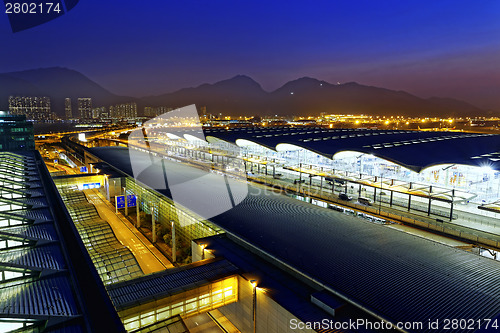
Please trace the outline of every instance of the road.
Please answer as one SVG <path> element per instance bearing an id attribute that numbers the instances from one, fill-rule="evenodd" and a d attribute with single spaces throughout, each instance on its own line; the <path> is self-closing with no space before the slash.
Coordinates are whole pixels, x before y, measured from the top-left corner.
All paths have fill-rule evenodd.
<path id="1" fill-rule="evenodd" d="M 168 268 L 172 268 L 175 266 L 120 213 L 116 214 L 114 208 L 107 203 L 102 195 L 95 189 L 83 190 L 87 198 L 96 208 L 101 218 L 109 223 L 118 241 L 130 249 L 140 266 L 143 272 L 146 274 L 162 271 Z"/>
<path id="2" fill-rule="evenodd" d="M 183 317 L 183 320 L 190 333 L 241 333 L 220 311 L 216 309 L 208 312 L 188 317 Z"/>

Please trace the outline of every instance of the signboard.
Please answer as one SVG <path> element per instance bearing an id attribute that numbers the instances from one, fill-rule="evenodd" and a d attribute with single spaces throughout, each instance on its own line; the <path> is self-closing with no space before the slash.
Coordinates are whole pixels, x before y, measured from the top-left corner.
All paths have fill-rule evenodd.
<path id="1" fill-rule="evenodd" d="M 87 173 L 88 171 L 86 166 L 82 166 L 81 165 L 80 170 L 82 173 Z"/>
<path id="2" fill-rule="evenodd" d="M 136 196 L 134 195 L 127 195 L 127 203 L 128 207 L 135 207 L 136 205 Z"/>
<path id="3" fill-rule="evenodd" d="M 86 183 L 88 184 L 83 184 L 83 189 L 89 189 L 100 188 L 101 184 L 99 183 Z"/>
<path id="4" fill-rule="evenodd" d="M 125 208 L 125 196 L 121 195 L 122 196 L 117 196 L 115 197 L 116 203 L 116 208 Z"/>

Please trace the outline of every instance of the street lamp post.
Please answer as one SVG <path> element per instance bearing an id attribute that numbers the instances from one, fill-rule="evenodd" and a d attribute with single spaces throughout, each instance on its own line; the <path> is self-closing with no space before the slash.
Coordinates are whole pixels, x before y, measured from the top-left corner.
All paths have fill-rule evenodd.
<path id="1" fill-rule="evenodd" d="M 380 186 L 379 203 L 379 215 L 381 215 L 382 198 L 383 188 L 383 180 L 382 175 L 381 173 L 380 180 Z"/>
<path id="2" fill-rule="evenodd" d="M 202 252 L 201 260 L 204 260 L 205 258 L 205 249 L 207 245 L 208 244 L 203 243 L 201 244 L 200 244 Z"/>
<path id="3" fill-rule="evenodd" d="M 128 216 L 128 203 L 127 196 L 126 187 L 124 187 L 124 191 L 125 207 L 125 216 Z"/>
<path id="4" fill-rule="evenodd" d="M 256 296 L 257 280 L 250 280 L 250 282 L 253 288 L 253 333 L 256 333 L 256 308 L 257 304 L 256 303 L 257 301 Z"/>

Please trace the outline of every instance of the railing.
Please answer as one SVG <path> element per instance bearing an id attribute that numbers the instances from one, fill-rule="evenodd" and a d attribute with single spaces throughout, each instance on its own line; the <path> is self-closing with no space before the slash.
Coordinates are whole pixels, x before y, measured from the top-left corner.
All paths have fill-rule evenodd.
<path id="1" fill-rule="evenodd" d="M 309 186 L 307 177 L 303 178 L 303 183 L 292 184 L 284 180 L 273 178 L 272 174 L 265 176 L 261 176 L 253 174 L 247 176 L 248 180 L 274 187 L 283 190 L 297 193 L 306 197 L 323 200 L 360 211 L 406 223 L 462 238 L 474 242 L 493 247 L 500 248 L 500 235 L 498 234 L 472 228 L 467 226 L 454 224 L 440 219 L 436 219 L 429 216 L 419 216 L 414 214 L 401 212 L 396 213 L 385 211 L 388 207 L 379 204 L 379 199 L 370 206 L 347 201 L 339 199 L 335 191 L 327 190 L 318 186 Z M 176 155 L 166 155 L 170 159 L 188 163 L 203 168 L 207 168 L 206 162 L 202 159 L 198 160 L 193 160 L 180 154 Z M 450 214 L 438 208 L 431 209 L 431 214 L 439 217 L 443 217 L 449 219 Z M 428 209 L 425 204 L 419 205 L 413 203 L 410 207 L 411 210 L 428 213 Z M 408 208 L 407 201 L 399 200 L 393 198 L 393 205 L 401 207 Z M 470 218 L 465 217 L 463 220 L 476 221 L 484 225 L 496 226 L 478 218 Z M 453 219 L 462 218 L 461 214 L 453 214 Z M 349 193 L 354 193 L 358 191 L 349 188 Z M 387 204 L 389 199 L 383 198 L 382 202 Z M 211 162 L 211 166 L 218 166 Z M 345 188 L 342 184 L 341 188 Z"/>
<path id="2" fill-rule="evenodd" d="M 497 248 L 500 248 L 500 235 L 493 233 L 472 228 L 462 225 L 458 225 L 445 221 L 439 221 L 426 216 L 425 217 L 411 216 L 411 213 L 406 214 L 402 213 L 398 214 L 391 212 L 384 211 L 385 206 L 379 207 L 378 201 L 369 206 L 353 202 L 342 200 L 330 191 L 318 190 L 311 191 L 308 185 L 302 184 L 291 185 L 284 182 L 254 175 L 247 178 L 255 182 L 279 188 L 286 191 L 294 192 L 303 196 L 322 200 L 342 206 L 378 216 L 385 217 L 394 220 L 439 232 L 447 234 L 477 243 Z"/>

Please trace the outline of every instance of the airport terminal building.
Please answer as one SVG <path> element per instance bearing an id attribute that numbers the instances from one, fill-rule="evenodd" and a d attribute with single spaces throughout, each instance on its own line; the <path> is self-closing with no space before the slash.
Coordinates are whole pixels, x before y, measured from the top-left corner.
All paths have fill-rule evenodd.
<path id="1" fill-rule="evenodd" d="M 481 216 L 497 217 L 500 194 L 500 139 L 499 135 L 452 132 L 433 132 L 355 129 L 332 129 L 321 127 L 299 127 L 207 129 L 202 132 L 187 129 L 157 127 L 151 130 L 150 144 L 166 147 L 167 154 L 184 155 L 195 160 L 223 161 L 226 155 L 244 160 L 246 174 L 251 177 L 270 176 L 277 180 L 289 178 L 302 184 L 307 183 L 322 190 L 329 188 L 340 193 L 342 185 L 351 196 L 365 198 L 372 203 L 389 203 L 391 207 L 410 210 L 445 220 L 454 220 L 458 211 L 462 210 Z M 136 141 L 144 142 L 142 137 Z"/>
<path id="2" fill-rule="evenodd" d="M 200 332 L 376 332 L 392 329 L 402 332 L 477 332 L 498 327 L 500 319 L 500 264 L 494 255 L 500 247 L 496 223 L 498 136 L 477 134 L 297 128 L 206 129 L 202 132 L 190 129 L 154 127 L 131 136 L 127 147 L 86 148 L 73 142 L 71 152 L 80 155 L 89 173 L 51 177 L 39 153 L 31 150 L 0 152 L 2 218 L 0 255 L 2 270 L 0 291 L 4 297 L 0 327 L 7 332 Z M 124 242 L 122 229 L 135 234 L 146 232 L 152 241 L 143 245 L 162 250 L 172 264 L 149 272 L 141 256 L 142 249 Z M 429 239 L 400 227 L 402 223 L 451 237 Z M 118 196 L 133 196 L 136 207 L 119 208 Z M 196 191 L 180 194 L 177 185 L 194 181 Z M 117 229 L 101 208 L 122 221 L 123 228 Z M 464 173 L 452 182 L 456 170 Z"/>
<path id="3" fill-rule="evenodd" d="M 498 318 L 500 294 L 497 278 L 500 266 L 497 260 L 466 251 L 460 246 L 450 246 L 394 229 L 392 220 L 430 230 L 494 250 L 499 248 L 499 233 L 495 232 L 497 216 L 495 202 L 498 198 L 498 136 L 461 133 L 357 130 L 306 128 L 206 129 L 202 132 L 183 128 L 156 128 L 142 131 L 142 136 L 129 137 L 129 147 L 109 147 L 85 149 L 85 162 L 104 170 L 104 166 L 121 174 L 121 187 L 111 186 L 111 176 L 101 189 L 104 193 L 112 188 L 138 197 L 139 209 L 155 216 L 154 220 L 175 233 L 180 241 L 191 244 L 191 265 L 217 264 L 209 260 L 223 260 L 221 272 L 224 279 L 236 277 L 227 287 L 230 295 L 238 295 L 217 309 L 242 332 L 315 331 L 378 331 L 373 327 L 351 328 L 291 326 L 295 323 L 316 323 L 326 319 L 339 325 L 353 319 L 363 319 L 370 322 L 410 325 L 398 329 L 405 332 L 445 332 L 446 326 L 430 327 L 428 323 L 447 318 Z M 247 181 L 248 193 L 229 210 L 207 218 L 203 216 L 203 207 L 189 205 L 189 200 L 179 203 L 172 200 L 174 187 L 160 187 L 158 175 L 168 178 L 173 174 L 188 175 L 201 179 L 230 178 L 236 181 Z M 142 323 L 155 323 L 166 316 L 152 301 L 145 287 L 166 278 L 151 276 L 117 285 L 109 289 L 132 293 L 136 287 L 146 300 L 138 311 L 132 303 L 118 303 L 120 316 L 130 331 L 146 330 Z M 207 202 L 219 199 L 200 189 Z M 141 161 L 141 176 L 135 175 L 135 161 Z M 141 287 L 140 279 L 148 279 L 149 283 Z M 412 321 L 425 326 L 411 327 Z"/>

